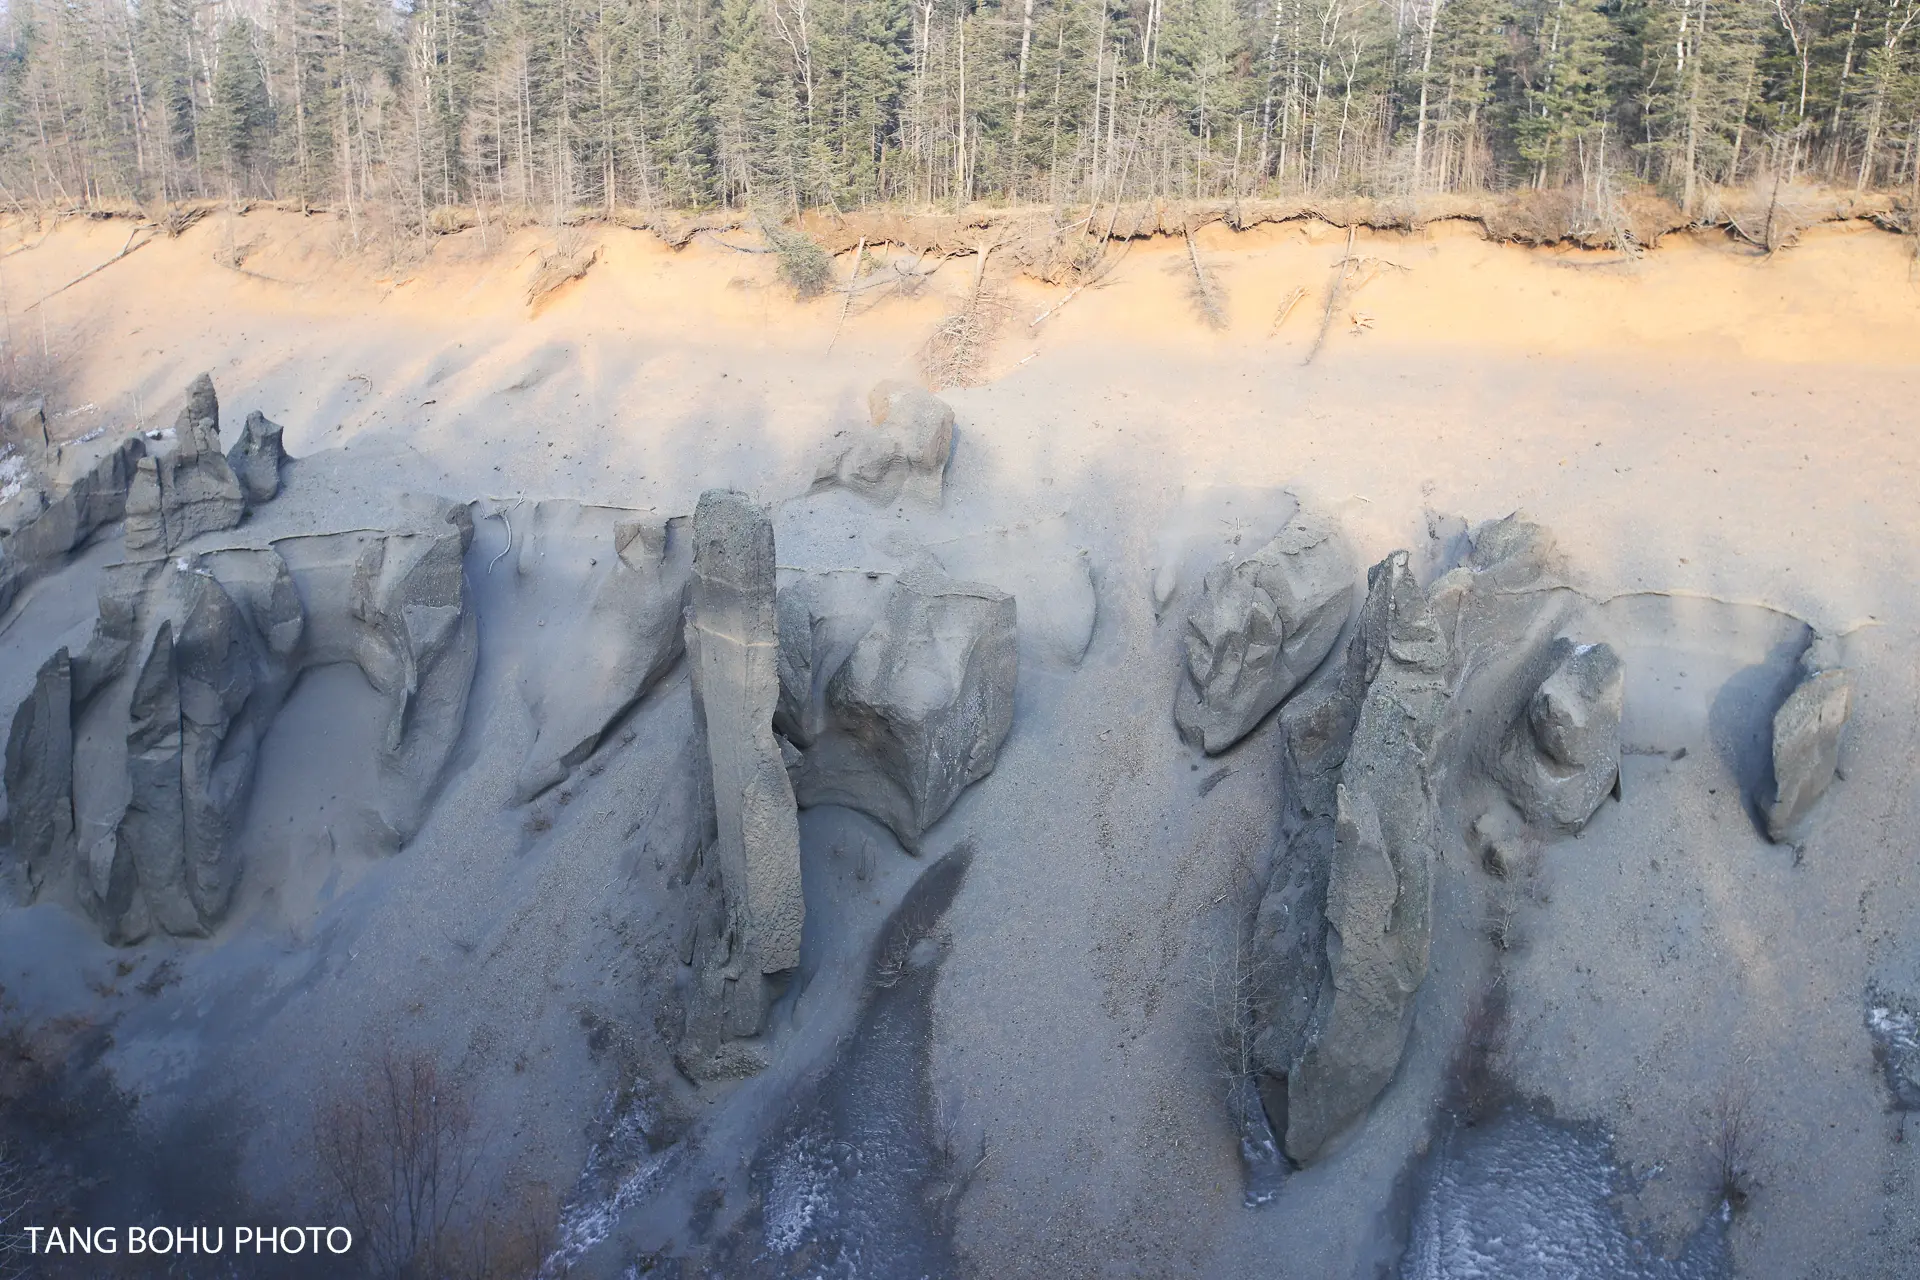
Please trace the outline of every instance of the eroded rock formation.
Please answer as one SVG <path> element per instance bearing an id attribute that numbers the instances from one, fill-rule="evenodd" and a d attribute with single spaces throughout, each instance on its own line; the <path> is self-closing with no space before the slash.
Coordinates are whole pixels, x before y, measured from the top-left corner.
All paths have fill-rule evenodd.
<path id="1" fill-rule="evenodd" d="M 257 409 L 246 417 L 240 438 L 225 457 L 239 484 L 246 502 L 254 506 L 270 500 L 280 491 L 280 469 L 286 458 L 282 440 L 283 427 L 270 421 Z"/>
<path id="2" fill-rule="evenodd" d="M 1435 824 L 1428 779 L 1432 746 L 1448 696 L 1446 672 L 1451 653 L 1403 552 L 1397 552 L 1369 571 L 1368 596 L 1342 673 L 1311 727 L 1302 722 L 1303 770 L 1322 774 L 1322 789 L 1339 754 L 1332 806 L 1331 851 L 1324 811 L 1304 829 L 1320 845 L 1303 850 L 1310 864 L 1326 858 L 1324 977 L 1311 1011 L 1263 1034 L 1260 1046 L 1271 1070 L 1286 1077 L 1286 1152 L 1293 1161 L 1306 1163 L 1363 1113 L 1394 1074 L 1409 1024 L 1413 997 L 1426 973 Z"/>
<path id="3" fill-rule="evenodd" d="M 13 847 L 27 880 L 26 895 L 31 900 L 51 872 L 69 863 L 73 846 L 72 753 L 72 680 L 68 649 L 61 648 L 38 670 L 33 689 L 14 714 L 7 741 L 4 777 Z"/>
<path id="4" fill-rule="evenodd" d="M 230 529 L 203 530 L 165 558 L 135 554 L 104 574 L 94 634 L 80 655 L 55 655 L 14 721 L 6 780 L 10 813 L 31 835 L 31 851 L 22 846 L 31 894 L 54 889 L 94 916 L 109 940 L 128 944 L 156 931 L 203 937 L 223 918 L 243 869 L 234 837 L 252 790 L 260 743 L 300 672 L 311 666 L 353 661 L 386 701 L 387 711 L 367 825 L 382 845 L 396 848 L 417 830 L 462 724 L 477 653 L 477 630 L 466 596 L 462 560 L 473 531 L 464 506 L 398 501 L 400 529 L 300 535 L 260 543 Z M 163 489 L 155 529 L 170 527 Z"/>
<path id="5" fill-rule="evenodd" d="M 200 535 L 236 527 L 247 513 L 247 499 L 219 445 L 218 403 L 210 377 L 203 373 L 190 388 L 188 401 L 174 427 L 175 441 L 171 451 L 140 458 L 125 505 L 127 559 L 150 559 L 170 554 Z"/>
<path id="6" fill-rule="evenodd" d="M 708 767 L 715 827 L 713 844 L 703 857 L 717 864 L 725 914 L 700 947 L 704 1006 L 718 1011 L 719 1030 L 736 1037 L 756 1034 L 766 1013 L 767 977 L 797 966 L 804 918 L 796 804 L 772 723 L 779 692 L 776 651 L 774 541 L 769 514 L 741 492 L 711 489 L 701 497 L 692 522 L 692 578 L 686 625 L 686 648 L 692 668 L 696 725 Z M 693 1052 L 682 1052 L 691 1074 L 717 1074 L 713 1060 L 717 1034 L 692 1034 Z"/>
<path id="7" fill-rule="evenodd" d="M 1556 637 L 1573 607 L 1550 537 L 1538 526 L 1511 518 L 1482 525 L 1464 545 L 1465 560 L 1422 589 L 1407 552 L 1396 552 L 1369 570 L 1367 595 L 1343 655 L 1282 707 L 1283 838 L 1255 919 L 1256 964 L 1263 990 L 1254 1024 L 1254 1057 L 1288 1158 L 1302 1164 L 1318 1158 L 1366 1111 L 1397 1070 L 1427 962 L 1442 799 L 1469 791 L 1478 797 L 1509 756 L 1539 792 L 1544 814 L 1576 827 L 1611 788 L 1618 768 L 1619 660 L 1603 646 L 1577 646 Z"/>
<path id="8" fill-rule="evenodd" d="M 1618 783 L 1621 723 L 1624 694 L 1624 671 L 1618 655 L 1606 644 L 1579 644 L 1563 639 L 1555 643 L 1552 670 L 1528 700 L 1524 714 L 1510 728 L 1503 743 L 1495 771 L 1509 798 L 1530 823 L 1577 833 Z"/>
<path id="9" fill-rule="evenodd" d="M 68 555 L 86 544 L 99 529 L 123 518 L 138 464 L 146 454 L 146 441 L 134 435 L 87 461 L 80 448 L 60 451 L 59 457 L 21 455 L 22 467 L 32 473 L 23 477 L 20 491 L 0 505 L 0 611 L 10 607 L 22 587 L 64 563 Z"/>
<path id="10" fill-rule="evenodd" d="M 1219 565 L 1207 574 L 1187 627 L 1185 639 L 1187 679 L 1180 685 L 1174 716 L 1184 739 L 1214 755 L 1229 748 L 1253 729 L 1317 668 L 1335 644 L 1351 612 L 1356 566 L 1339 529 L 1328 520 L 1298 512 L 1278 535 L 1247 558 Z"/>
<path id="11" fill-rule="evenodd" d="M 944 815 L 965 788 L 991 771 L 1011 724 L 1018 663 L 1016 606 L 1013 597 L 995 587 L 955 581 L 926 566 L 893 577 L 858 573 L 812 575 L 790 586 L 781 596 L 781 731 L 800 752 L 793 774 L 800 804 L 839 804 L 868 813 L 891 828 L 907 850 L 918 852 L 923 834 Z"/>
<path id="12" fill-rule="evenodd" d="M 1838 765 L 1840 739 L 1851 711 L 1852 681 L 1850 673 L 1839 665 L 1837 652 L 1832 640 L 1816 640 L 1801 658 L 1802 678 L 1777 711 L 1772 724 L 1772 761 L 1776 792 L 1765 813 L 1768 837 L 1775 842 L 1791 841 L 1800 830 L 1811 810 L 1834 780 Z"/>
<path id="13" fill-rule="evenodd" d="M 514 576 L 532 604 L 544 613 L 551 604 L 556 626 L 537 626 L 520 686 L 536 736 L 515 780 L 516 801 L 523 803 L 563 780 L 596 749 L 606 731 L 672 668 L 684 651 L 684 614 L 692 568 L 690 522 L 684 518 L 662 520 L 568 502 L 541 502 L 523 517 L 523 534 L 513 562 Z"/>
<path id="14" fill-rule="evenodd" d="M 840 486 L 879 504 L 893 503 L 904 496 L 937 505 L 943 498 L 946 469 L 953 448 L 954 416 L 950 406 L 922 388 L 898 381 L 883 381 L 869 395 L 870 430 L 849 429 L 845 440 L 822 461 L 813 488 Z"/>

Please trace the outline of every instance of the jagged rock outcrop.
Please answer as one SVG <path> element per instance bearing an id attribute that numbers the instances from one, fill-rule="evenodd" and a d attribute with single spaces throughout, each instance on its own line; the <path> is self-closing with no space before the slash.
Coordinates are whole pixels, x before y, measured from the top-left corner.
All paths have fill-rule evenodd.
<path id="1" fill-rule="evenodd" d="M 1286 1151 L 1292 1160 L 1305 1164 L 1365 1111 L 1394 1074 L 1410 1023 L 1413 997 L 1425 976 L 1431 928 L 1431 885 L 1435 838 L 1432 797 L 1428 781 L 1433 743 L 1449 694 L 1446 672 L 1452 653 L 1402 552 L 1396 552 L 1369 573 L 1369 594 L 1349 658 L 1349 675 L 1366 676 L 1366 686 L 1334 791 L 1334 840 L 1326 898 L 1326 923 L 1339 940 L 1327 939 L 1327 979 L 1311 1019 L 1312 1037 L 1287 1075 Z"/>
<path id="2" fill-rule="evenodd" d="M 50 462 L 51 470 L 0 508 L 0 611 L 8 608 L 24 586 L 58 566 L 103 527 L 123 518 L 137 465 L 146 453 L 145 441 L 133 435 L 86 464 L 77 455 Z M 72 470 L 71 478 L 62 480 L 60 472 Z"/>
<path id="3" fill-rule="evenodd" d="M 991 771 L 1011 725 L 1018 664 L 1015 598 L 992 586 L 957 582 L 923 565 L 896 577 L 862 574 L 812 575 L 781 593 L 781 730 L 800 752 L 793 776 L 801 805 L 839 804 L 865 812 L 888 825 L 908 850 L 918 852 L 924 833 L 945 814 L 965 788 Z"/>
<path id="4" fill-rule="evenodd" d="M 599 543 L 578 589 L 592 598 L 585 612 L 561 628 L 542 629 L 531 680 L 522 684 L 536 736 L 516 779 L 516 800 L 523 803 L 560 782 L 595 750 L 610 725 L 629 710 L 676 663 L 684 651 L 684 615 L 693 567 L 689 520 L 617 519 L 612 528 L 612 555 Z M 515 563 L 516 575 L 531 576 L 544 571 L 543 529 L 537 518 Z"/>
<path id="5" fill-rule="evenodd" d="M 203 937 L 223 918 L 243 870 L 234 838 L 252 792 L 260 743 L 302 669 L 354 661 L 389 708 L 366 823 L 379 847 L 397 847 L 416 831 L 460 732 L 477 654 L 477 629 L 464 586 L 463 557 L 473 532 L 464 505 L 397 502 L 399 530 L 291 536 L 260 546 L 237 531 L 212 531 L 165 559 L 134 559 L 106 570 L 93 637 L 71 663 L 58 654 L 16 717 L 6 780 L 9 808 L 31 830 L 30 893 L 56 891 L 95 917 L 110 941 L 130 944 L 156 931 Z M 73 839 L 59 836 L 62 788 L 71 814 Z"/>
<path id="6" fill-rule="evenodd" d="M 141 458 L 126 503 L 126 551 L 128 559 L 150 559 L 168 555 L 200 535 L 236 527 L 247 513 L 247 499 L 219 445 L 218 406 L 210 376 L 202 374 L 189 389 L 188 401 L 174 427 L 175 443 L 172 451 Z"/>
<path id="7" fill-rule="evenodd" d="M 692 669 L 696 720 L 709 769 L 716 837 L 709 854 L 719 867 L 726 919 L 706 958 L 709 1003 L 718 1002 L 726 1032 L 737 1037 L 757 1033 L 766 1008 L 765 976 L 793 969 L 798 963 L 804 913 L 796 804 L 772 723 L 779 692 L 776 647 L 774 542 L 770 515 L 742 493 L 716 489 L 701 495 L 692 523 L 692 578 L 686 624 L 686 649 Z"/>
<path id="8" fill-rule="evenodd" d="M 225 457 L 248 505 L 257 505 L 275 498 L 280 488 L 280 469 L 286 458 L 282 441 L 283 427 L 267 419 L 259 410 L 253 410 L 246 417 L 240 438 Z"/>
<path id="9" fill-rule="evenodd" d="M 1262 993 L 1254 1017 L 1254 1059 L 1290 1160 L 1310 1163 L 1365 1112 L 1396 1071 L 1428 955 L 1439 792 L 1466 784 L 1484 786 L 1508 727 L 1526 719 L 1526 707 L 1568 655 L 1554 641 L 1569 604 L 1551 538 L 1537 525 L 1510 518 L 1479 526 L 1462 563 L 1422 590 L 1406 552 L 1396 552 L 1368 571 L 1368 591 L 1344 653 L 1282 707 L 1283 835 L 1255 921 L 1255 961 Z M 1547 741 L 1566 755 L 1606 759 L 1604 732 L 1587 739 L 1559 714 L 1559 699 L 1550 693 L 1540 718 Z M 1600 662 L 1591 658 L 1601 688 L 1611 687 Z"/>
<path id="10" fill-rule="evenodd" d="M 1552 649 L 1552 669 L 1527 702 L 1524 713 L 1507 732 L 1494 772 L 1515 806 L 1531 823 L 1577 833 L 1618 784 L 1620 752 L 1620 725 L 1624 696 L 1624 671 L 1617 653 L 1607 644 L 1577 644 L 1561 638 Z"/>
<path id="11" fill-rule="evenodd" d="M 849 430 L 843 443 L 822 461 L 813 485 L 815 490 L 838 485 L 877 503 L 892 503 L 905 496 L 937 505 L 942 501 L 946 469 L 953 448 L 954 416 L 951 407 L 934 395 L 911 384 L 885 380 L 873 389 L 869 397 L 871 431 Z"/>
<path id="12" fill-rule="evenodd" d="M 1775 842 L 1790 841 L 1836 776 L 1840 740 L 1852 706 L 1851 674 L 1837 665 L 1830 643 L 1815 643 L 1802 658 L 1802 679 L 1773 716 L 1772 755 L 1776 794 L 1766 810 L 1767 834 Z"/>
<path id="13" fill-rule="evenodd" d="M 1185 641 L 1187 679 L 1180 684 L 1174 716 L 1184 739 L 1213 755 L 1225 750 L 1250 732 L 1316 669 L 1334 645 L 1351 612 L 1356 567 L 1342 535 L 1331 521 L 1298 512 L 1275 538 L 1244 559 L 1216 566 L 1204 580 L 1201 596 L 1189 618 Z"/>
<path id="14" fill-rule="evenodd" d="M 33 689 L 15 712 L 6 746 L 4 778 L 13 847 L 27 878 L 26 897 L 32 899 L 51 870 L 71 860 L 74 834 L 72 783 L 72 680 L 68 649 L 61 648 L 38 670 Z"/>
<path id="15" fill-rule="evenodd" d="M 259 743 L 293 683 L 303 620 L 299 598 L 284 560 L 270 548 L 168 564 L 153 577 L 143 606 L 145 632 L 150 638 L 126 696 L 124 715 L 124 805 L 108 829 L 100 814 L 89 815 L 85 873 L 78 881 L 79 898 L 101 922 L 110 941 L 135 942 L 156 928 L 177 936 L 204 936 L 224 915 L 240 872 L 239 853 L 232 836 L 251 793 Z M 99 771 L 103 762 L 89 755 L 82 764 Z M 98 779 L 90 791 L 114 790 Z"/>

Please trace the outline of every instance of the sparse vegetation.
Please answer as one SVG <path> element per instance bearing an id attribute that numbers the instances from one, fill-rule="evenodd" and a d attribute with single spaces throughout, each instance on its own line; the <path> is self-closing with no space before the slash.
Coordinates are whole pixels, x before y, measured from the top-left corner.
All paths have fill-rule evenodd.
<path id="1" fill-rule="evenodd" d="M 431 1056 L 388 1049 L 367 1065 L 364 1076 L 323 1104 L 315 1121 L 314 1144 L 319 1163 L 337 1199 L 338 1208 L 363 1245 L 373 1273 L 381 1278 L 435 1280 L 467 1264 L 470 1245 L 455 1230 L 468 1203 L 479 1157 L 471 1110 L 459 1084 L 445 1077 Z"/>
<path id="2" fill-rule="evenodd" d="M 1723 1085 L 1715 1096 L 1709 1118 L 1708 1144 L 1714 1193 L 1724 1214 L 1737 1213 L 1745 1209 L 1755 1189 L 1753 1177 L 1754 1147 L 1757 1134 L 1753 1117 L 1750 1091 L 1744 1083 L 1729 1081 Z"/>
<path id="3" fill-rule="evenodd" d="M 777 257 L 780 277 L 793 291 L 797 299 L 806 300 L 820 296 L 834 286 L 833 260 L 818 243 L 801 230 L 784 228 L 763 219 L 760 225 L 763 236 Z"/>
<path id="4" fill-rule="evenodd" d="M 1005 297 L 988 281 L 987 268 L 996 244 L 988 243 L 976 250 L 973 279 L 968 292 L 952 312 L 942 320 L 920 351 L 918 362 L 923 375 L 932 389 L 971 386 L 982 374 L 987 356 L 1009 309 Z"/>

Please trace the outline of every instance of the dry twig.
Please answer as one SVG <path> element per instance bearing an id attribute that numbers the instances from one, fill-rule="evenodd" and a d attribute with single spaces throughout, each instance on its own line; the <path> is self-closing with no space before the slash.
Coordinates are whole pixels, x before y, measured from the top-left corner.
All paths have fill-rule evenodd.
<path id="1" fill-rule="evenodd" d="M 1270 327 L 1268 337 L 1273 337 L 1289 316 L 1291 312 L 1306 295 L 1307 291 L 1304 286 L 1296 286 L 1281 303 Z"/>
<path id="2" fill-rule="evenodd" d="M 1311 364 L 1323 344 L 1331 325 L 1331 320 L 1336 305 L 1344 291 L 1343 287 L 1352 257 L 1352 251 L 1355 235 L 1355 228 L 1350 226 L 1344 253 L 1333 280 L 1330 285 L 1326 305 L 1320 327 L 1313 344 L 1303 362 L 1303 366 Z"/>

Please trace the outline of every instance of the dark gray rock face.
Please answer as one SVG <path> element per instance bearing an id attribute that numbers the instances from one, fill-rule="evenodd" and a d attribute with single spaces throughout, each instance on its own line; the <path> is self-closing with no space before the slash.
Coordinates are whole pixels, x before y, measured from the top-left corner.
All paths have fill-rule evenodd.
<path id="1" fill-rule="evenodd" d="M 1530 822 L 1569 832 L 1578 832 L 1616 785 L 1619 771 L 1620 725 L 1624 695 L 1624 671 L 1618 655 L 1606 644 L 1577 645 L 1564 639 L 1555 644 L 1553 669 L 1527 702 L 1525 714 L 1509 729 L 1494 771 L 1509 797 Z"/>
<path id="2" fill-rule="evenodd" d="M 1835 778 L 1840 740 L 1851 710 L 1852 684 L 1849 672 L 1832 664 L 1827 645 L 1815 644 L 1802 661 L 1803 679 L 1774 715 L 1772 748 L 1776 795 L 1766 812 L 1768 838 L 1776 842 L 1790 841 Z"/>
<path id="3" fill-rule="evenodd" d="M 259 410 L 248 413 L 240 438 L 225 457 L 249 505 L 257 505 L 275 498 L 280 488 L 280 468 L 286 457 L 282 441 L 283 427 L 267 419 Z"/>
<path id="4" fill-rule="evenodd" d="M 1286 1151 L 1295 1162 L 1308 1163 L 1341 1131 L 1360 1117 L 1393 1076 L 1410 1023 L 1412 999 L 1426 973 L 1430 934 L 1431 882 L 1435 840 L 1432 797 L 1428 783 L 1432 745 L 1450 694 L 1446 674 L 1451 653 L 1402 552 L 1395 553 L 1369 573 L 1369 594 L 1356 644 L 1359 651 L 1358 674 L 1371 672 L 1335 790 L 1334 845 L 1327 884 L 1326 919 L 1340 945 L 1327 944 L 1328 977 L 1312 1020 L 1314 1034 L 1288 1076 Z"/>
<path id="5" fill-rule="evenodd" d="M 390 534 L 369 540 L 355 562 L 345 611 L 353 626 L 352 658 L 390 707 L 379 762 L 379 818 L 397 848 L 417 833 L 464 722 L 478 651 L 478 630 L 464 579 L 464 554 L 472 539 L 472 521 L 465 505 L 447 504 L 444 522 L 419 532 Z"/>
<path id="6" fill-rule="evenodd" d="M 1296 1164 L 1315 1160 L 1366 1111 L 1396 1071 L 1429 955 L 1432 884 L 1438 841 L 1436 794 L 1451 783 L 1447 767 L 1494 757 L 1506 727 L 1519 719 L 1532 739 L 1525 708 L 1566 656 L 1551 643 L 1560 594 L 1549 539 L 1537 526 L 1511 519 L 1480 526 L 1466 562 L 1423 591 L 1404 552 L 1396 552 L 1369 570 L 1367 594 L 1343 657 L 1282 707 L 1284 838 L 1256 916 L 1255 946 L 1263 993 L 1255 1019 L 1255 1060 L 1267 1091 L 1284 1093 L 1285 1150 Z M 1591 743 L 1560 712 L 1561 698 L 1549 695 L 1539 717 L 1544 739 L 1569 756 L 1591 751 Z M 1486 733 L 1454 704 L 1464 689 L 1495 715 Z"/>
<path id="7" fill-rule="evenodd" d="M 22 588 L 62 563 L 67 555 L 85 545 L 98 529 L 124 518 L 136 467 L 146 453 L 145 442 L 137 435 L 120 443 L 66 481 L 51 475 L 0 508 L 0 587 L 0 611 L 10 606 Z"/>
<path id="8" fill-rule="evenodd" d="M 782 597 L 781 730 L 802 752 L 795 773 L 795 791 L 802 805 L 839 804 L 870 814 L 890 827 L 908 850 L 918 852 L 924 833 L 945 814 L 965 788 L 991 771 L 1011 723 L 1018 664 L 1016 605 L 1013 597 L 993 587 L 956 581 L 923 567 L 894 578 L 820 574 L 789 587 Z"/>
<path id="9" fill-rule="evenodd" d="M 32 691 L 16 711 L 7 740 L 4 775 L 13 846 L 26 874 L 28 899 L 32 900 L 52 869 L 71 861 L 74 833 L 72 786 L 72 682 L 68 650 L 61 648 L 40 668 Z"/>
<path id="10" fill-rule="evenodd" d="M 173 451 L 140 459 L 126 503 L 126 542 L 128 559 L 155 558 L 168 555 L 201 534 L 235 528 L 246 515 L 247 498 L 219 445 L 218 407 L 210 377 L 203 374 L 190 388 L 188 402 L 176 424 Z"/>
<path id="11" fill-rule="evenodd" d="M 10 808 L 33 834 L 29 879 L 36 891 L 54 889 L 95 918 L 110 942 L 133 943 L 157 930 L 180 936 L 205 936 L 223 919 L 244 867 L 233 839 L 251 796 L 260 744 L 301 669 L 351 660 L 389 703 L 369 826 L 386 846 L 397 847 L 416 831 L 460 731 L 477 654 L 477 628 L 467 599 L 462 562 L 472 534 L 465 506 L 428 503 L 401 531 L 293 536 L 269 546 L 206 537 L 169 558 L 136 560 L 107 569 L 93 638 L 71 663 L 58 654 L 17 718 L 6 781 Z M 58 834 L 63 785 L 73 838 Z"/>
<path id="12" fill-rule="evenodd" d="M 189 385 L 186 402 L 176 420 L 175 429 L 177 433 L 184 436 L 189 429 L 204 423 L 213 423 L 212 433 L 218 435 L 219 405 L 215 389 L 210 373 L 203 372 Z"/>
<path id="13" fill-rule="evenodd" d="M 767 512 L 738 491 L 712 490 L 701 496 L 692 524 L 692 580 L 686 626 L 686 647 L 692 667 L 696 717 L 709 765 L 716 835 L 712 853 L 719 865 L 727 917 L 720 952 L 714 958 L 727 986 L 739 989 L 728 1001 L 732 1035 L 753 1034 L 764 1014 L 762 978 L 797 966 L 804 916 L 796 804 L 772 724 L 778 695 L 773 529 Z"/>
<path id="14" fill-rule="evenodd" d="M 302 626 L 299 598 L 286 565 L 275 551 L 229 551 L 203 561 L 169 565 L 155 577 L 143 604 L 146 644 L 125 705 L 125 805 L 107 834 L 93 840 L 76 890 L 113 942 L 135 942 L 156 928 L 177 936 L 205 936 L 223 917 L 242 868 L 232 836 L 251 793 L 259 742 L 292 685 Z"/>
<path id="15" fill-rule="evenodd" d="M 813 488 L 843 487 L 882 505 L 906 496 L 937 505 L 943 498 L 946 467 L 953 448 L 954 416 L 951 407 L 927 391 L 907 383 L 883 381 L 869 395 L 870 432 L 850 431 L 848 440 L 821 462 Z"/>
<path id="16" fill-rule="evenodd" d="M 1213 755 L 1226 750 L 1254 728 L 1317 668 L 1333 647 L 1351 612 L 1356 565 L 1335 524 L 1301 512 L 1273 539 L 1245 559 L 1220 565 L 1208 573 L 1185 635 L 1187 679 L 1180 686 L 1174 716 L 1184 739 Z"/>
<path id="17" fill-rule="evenodd" d="M 684 653 L 684 616 L 692 569 L 690 522 L 679 520 L 631 520 L 615 523 L 609 568 L 600 576 L 585 614 L 558 631 L 542 648 L 538 661 L 545 678 L 525 692 L 537 735 L 516 780 L 516 799 L 523 803 L 563 780 L 595 750 L 608 728 L 665 675 Z M 539 569 L 524 559 L 516 563 L 516 574 L 538 573 Z M 539 546 L 537 526 L 525 546 Z"/>

